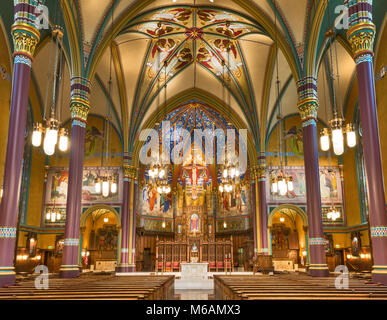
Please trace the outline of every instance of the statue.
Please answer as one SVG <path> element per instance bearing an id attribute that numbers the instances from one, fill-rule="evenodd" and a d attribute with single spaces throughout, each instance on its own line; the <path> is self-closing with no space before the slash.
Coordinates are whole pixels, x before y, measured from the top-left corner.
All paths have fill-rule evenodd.
<path id="1" fill-rule="evenodd" d="M 199 216 L 196 214 L 192 214 L 191 219 L 190 225 L 191 232 L 198 232 L 199 230 Z"/>

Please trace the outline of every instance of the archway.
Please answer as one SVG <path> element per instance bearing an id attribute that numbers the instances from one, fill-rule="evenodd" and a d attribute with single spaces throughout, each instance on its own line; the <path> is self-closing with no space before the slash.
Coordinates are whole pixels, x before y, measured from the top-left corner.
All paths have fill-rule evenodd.
<path id="1" fill-rule="evenodd" d="M 81 232 L 80 243 L 79 262 L 85 270 L 86 269 L 101 271 L 114 271 L 119 259 L 119 252 L 121 233 L 121 219 L 119 214 L 116 209 L 107 205 L 97 205 L 87 209 L 82 215 L 80 221 L 80 230 Z"/>
<path id="2" fill-rule="evenodd" d="M 270 249 L 273 257 L 273 261 L 275 270 L 297 270 L 299 266 L 302 267 L 307 267 L 309 263 L 308 232 L 308 221 L 307 216 L 304 210 L 297 206 L 289 204 L 285 204 L 277 207 L 270 212 L 268 219 L 268 228 L 270 243 Z"/>

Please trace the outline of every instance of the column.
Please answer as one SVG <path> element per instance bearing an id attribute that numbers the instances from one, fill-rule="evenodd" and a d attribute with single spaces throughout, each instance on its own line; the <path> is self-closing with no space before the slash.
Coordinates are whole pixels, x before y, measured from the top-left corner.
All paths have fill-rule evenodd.
<path id="1" fill-rule="evenodd" d="M 135 188 L 135 178 L 137 174 L 137 169 L 125 163 L 123 170 L 124 170 L 123 195 L 123 202 L 121 216 L 122 231 L 121 246 L 121 256 L 120 263 L 117 269 L 117 272 L 124 273 L 135 271 L 135 225 L 136 219 L 134 210 L 136 203 L 136 197 L 134 197 L 134 192 L 139 188 Z"/>
<path id="2" fill-rule="evenodd" d="M 63 251 L 62 264 L 60 270 L 60 277 L 65 278 L 72 278 L 79 276 L 79 266 L 78 262 L 79 250 L 80 218 L 81 214 L 82 188 L 83 169 L 85 134 L 87 118 L 90 106 L 89 99 L 91 82 L 86 79 L 78 77 L 71 78 L 71 99 L 70 104 L 72 122 L 70 152 L 70 160 L 68 178 L 68 188 L 66 208 L 66 220 Z"/>
<path id="3" fill-rule="evenodd" d="M 260 237 L 261 253 L 265 255 L 269 254 L 268 244 L 267 217 L 267 212 L 266 189 L 266 161 L 265 152 L 261 152 L 258 158 L 258 162 L 257 175 L 256 175 L 258 187 L 259 201 L 259 208 L 260 230 Z"/>
<path id="4" fill-rule="evenodd" d="M 28 97 L 32 62 L 35 49 L 40 39 L 40 34 L 34 25 L 37 1 L 31 0 L 14 0 L 14 7 L 15 19 L 12 29 L 12 34 L 14 45 L 14 64 L 8 135 L 4 175 L 3 186 L 3 198 L 1 202 L 0 213 L 0 287 L 7 285 L 13 285 L 15 280 L 14 263 L 14 250 L 15 252 L 18 213 L 19 193 L 21 178 L 28 103 Z"/>
<path id="5" fill-rule="evenodd" d="M 325 246 L 325 242 L 323 234 L 323 227 L 321 213 L 321 197 L 319 173 L 318 145 L 317 128 L 317 122 L 316 124 L 318 106 L 317 85 L 317 80 L 312 77 L 306 77 L 298 81 L 297 85 L 299 98 L 298 107 L 302 121 L 303 131 L 303 138 L 304 160 L 306 184 L 307 210 L 309 229 L 310 268 L 308 273 L 312 276 L 323 277 L 329 276 L 329 270 L 326 263 Z"/>
<path id="6" fill-rule="evenodd" d="M 385 200 L 384 185 L 380 149 L 380 145 L 375 90 L 373 63 L 373 48 L 375 36 L 375 26 L 372 21 L 372 0 L 347 0 L 345 3 L 349 10 L 349 29 L 347 33 L 347 37 L 351 45 L 354 59 L 355 58 L 358 83 L 360 118 L 363 136 L 364 159 L 367 184 L 369 211 L 369 220 L 374 262 L 372 273 L 373 280 L 387 285 L 387 218 L 385 206 Z"/>
<path id="7" fill-rule="evenodd" d="M 251 210 L 253 225 L 254 250 L 254 258 L 256 258 L 258 253 L 258 235 L 257 233 L 258 229 L 258 225 L 259 219 L 257 219 L 257 193 L 256 172 L 256 168 L 252 166 L 251 170 L 250 183 L 251 205 Z"/>

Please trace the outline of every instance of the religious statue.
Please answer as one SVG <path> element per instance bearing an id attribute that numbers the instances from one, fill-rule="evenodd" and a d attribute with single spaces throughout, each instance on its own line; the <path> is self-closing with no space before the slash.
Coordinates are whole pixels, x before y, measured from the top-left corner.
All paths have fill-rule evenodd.
<path id="1" fill-rule="evenodd" d="M 198 232 L 199 230 L 199 216 L 196 214 L 192 214 L 190 224 L 190 228 L 191 232 Z"/>

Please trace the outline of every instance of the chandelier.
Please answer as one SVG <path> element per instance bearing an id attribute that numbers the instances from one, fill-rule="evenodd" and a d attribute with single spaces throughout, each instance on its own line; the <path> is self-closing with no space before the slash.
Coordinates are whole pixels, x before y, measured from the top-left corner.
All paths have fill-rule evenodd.
<path id="1" fill-rule="evenodd" d="M 271 185 L 271 191 L 274 195 L 278 194 L 281 196 L 285 196 L 288 192 L 292 192 L 294 189 L 293 179 L 291 176 L 287 176 L 283 165 L 282 150 L 282 137 L 283 131 L 281 127 L 285 123 L 282 123 L 283 118 L 281 108 L 282 106 L 280 94 L 279 66 L 278 49 L 276 52 L 276 89 L 278 105 L 278 112 L 277 116 L 278 126 L 278 146 L 279 150 L 278 155 L 280 163 L 280 169 L 277 173 L 277 175 L 272 176 L 270 181 Z M 278 36 L 276 30 L 275 40 L 277 45 L 278 41 Z M 275 14 L 275 25 L 277 31 L 277 18 Z M 276 7 L 276 1 L 275 4 Z"/>
<path id="2" fill-rule="evenodd" d="M 95 188 L 95 192 L 98 194 L 102 193 L 102 196 L 106 198 L 111 194 L 116 194 L 118 190 L 118 184 L 117 186 L 118 176 L 117 171 L 111 174 L 108 168 L 109 166 L 109 156 L 110 134 L 110 119 L 111 119 L 109 102 L 107 102 L 106 105 L 105 129 L 104 132 L 104 143 L 106 140 L 105 164 L 104 161 L 104 155 L 102 151 L 101 158 L 101 167 L 105 167 L 105 172 L 101 175 L 100 173 L 96 179 Z M 113 53 L 112 42 L 110 45 L 110 64 L 109 69 L 108 92 L 108 96 L 111 96 L 112 88 L 112 71 L 113 57 Z M 112 14 L 112 26 L 113 24 L 113 19 L 114 19 Z"/>
<path id="3" fill-rule="evenodd" d="M 62 77 L 63 61 L 63 55 L 62 50 L 58 55 L 59 45 L 62 47 L 61 40 L 63 36 L 63 28 L 59 26 L 55 26 L 52 33 L 55 44 L 55 59 L 53 76 L 52 95 L 52 99 L 50 111 L 50 117 L 45 122 L 45 126 L 41 123 L 34 123 L 32 135 L 32 145 L 35 147 L 40 147 L 43 139 L 43 149 L 46 155 L 51 156 L 55 153 L 55 148 L 57 144 L 60 151 L 64 152 L 67 151 L 69 142 L 68 135 L 68 130 L 65 128 L 60 128 L 59 121 L 56 117 L 56 106 L 58 102 L 57 96 L 58 82 L 60 83 Z M 48 81 L 47 92 L 47 98 L 48 96 L 49 85 L 50 81 Z M 58 57 L 60 54 L 60 60 L 58 63 Z M 63 100 L 59 99 L 60 103 Z M 43 119 L 46 119 L 45 114 Z M 48 104 L 46 100 L 46 106 Z M 43 138 L 44 133 L 44 140 Z"/>
<path id="4" fill-rule="evenodd" d="M 324 35 L 329 38 L 330 56 L 330 63 L 328 66 L 329 75 L 332 82 L 332 104 L 333 118 L 329 123 L 329 128 L 322 129 L 320 133 L 320 146 L 322 151 L 329 151 L 332 142 L 333 152 L 338 156 L 343 154 L 345 150 L 344 144 L 344 133 L 346 136 L 346 143 L 349 148 L 355 147 L 357 143 L 356 129 L 354 124 L 350 123 L 345 125 L 343 117 L 339 115 L 338 106 L 338 101 L 340 101 L 340 105 L 342 109 L 342 99 L 336 95 L 335 84 L 337 78 L 338 93 L 340 94 L 340 84 L 339 67 L 337 49 L 337 41 L 335 41 L 335 52 L 336 74 L 334 74 L 332 40 L 335 35 L 334 29 L 330 29 Z M 329 25 L 330 27 L 330 21 L 328 21 Z M 343 114 L 342 110 L 341 109 L 341 114 Z M 325 80 L 324 85 L 325 87 Z"/>

